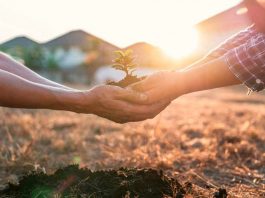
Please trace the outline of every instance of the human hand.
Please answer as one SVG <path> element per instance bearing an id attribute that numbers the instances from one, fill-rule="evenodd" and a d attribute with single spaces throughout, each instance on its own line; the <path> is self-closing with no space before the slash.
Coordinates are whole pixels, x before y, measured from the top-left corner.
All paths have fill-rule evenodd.
<path id="1" fill-rule="evenodd" d="M 147 100 L 143 101 L 141 101 L 142 103 L 140 104 L 154 104 L 160 101 L 168 102 L 171 101 L 184 93 L 184 92 L 181 86 L 179 86 L 180 78 L 181 74 L 180 76 L 178 72 L 162 71 L 164 72 L 158 72 L 154 74 L 149 76 L 145 79 L 141 81 L 130 86 L 129 87 L 130 89 L 143 93 L 147 95 Z"/>
<path id="2" fill-rule="evenodd" d="M 165 108 L 168 106 L 169 102 L 160 102 L 150 105 L 138 104 L 144 102 L 148 98 L 143 94 L 137 93 L 136 91 L 123 89 L 119 87 L 113 86 L 104 85 L 96 87 L 91 90 L 85 92 L 81 92 L 82 98 L 76 110 L 75 111 L 79 113 L 91 113 L 108 119 L 118 123 L 134 122 L 143 120 L 153 118 Z"/>

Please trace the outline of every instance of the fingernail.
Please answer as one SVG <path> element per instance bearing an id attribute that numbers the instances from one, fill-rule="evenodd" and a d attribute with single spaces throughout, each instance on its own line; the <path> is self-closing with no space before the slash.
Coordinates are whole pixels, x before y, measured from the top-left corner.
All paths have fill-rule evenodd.
<path id="1" fill-rule="evenodd" d="M 142 101 L 146 101 L 148 99 L 147 95 L 143 94 L 140 94 L 140 98 Z"/>

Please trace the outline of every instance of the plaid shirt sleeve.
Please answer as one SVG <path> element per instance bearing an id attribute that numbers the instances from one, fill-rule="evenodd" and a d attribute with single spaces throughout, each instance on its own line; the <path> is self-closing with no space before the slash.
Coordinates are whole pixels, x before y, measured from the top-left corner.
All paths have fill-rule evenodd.
<path id="1" fill-rule="evenodd" d="M 256 91 L 257 92 L 263 90 L 265 87 L 265 34 L 257 32 L 258 31 L 253 31 L 250 38 L 246 41 L 244 41 L 239 45 L 229 50 L 223 55 L 226 61 L 231 72 L 243 83 L 252 91 Z"/>
<path id="2" fill-rule="evenodd" d="M 248 28 L 238 33 L 227 40 L 223 43 L 222 43 L 216 48 L 208 53 L 205 58 L 210 59 L 214 59 L 218 58 L 222 56 L 232 49 L 239 46 L 243 43 L 250 39 L 255 33 L 255 30 L 254 25 L 253 25 Z"/>

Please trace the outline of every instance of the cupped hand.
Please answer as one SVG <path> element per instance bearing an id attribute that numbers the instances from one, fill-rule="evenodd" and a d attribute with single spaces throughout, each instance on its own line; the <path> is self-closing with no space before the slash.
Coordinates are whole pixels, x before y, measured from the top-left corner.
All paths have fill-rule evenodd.
<path id="1" fill-rule="evenodd" d="M 168 102 L 173 100 L 179 96 L 182 95 L 182 88 L 179 84 L 179 82 L 181 82 L 179 73 L 177 72 L 166 71 L 162 71 L 149 76 L 143 80 L 134 84 L 132 84 L 129 88 L 132 90 L 143 93 L 147 95 L 147 100 L 143 101 L 138 101 L 142 104 L 154 104 L 161 101 Z"/>
<path id="2" fill-rule="evenodd" d="M 146 94 L 142 94 L 132 90 L 129 90 L 114 86 L 104 85 L 94 88 L 82 94 L 82 102 L 78 109 L 78 113 L 91 113 L 108 119 L 118 123 L 134 122 L 143 120 L 153 118 L 168 106 L 169 102 L 160 102 L 150 105 L 139 104 L 147 100 Z"/>

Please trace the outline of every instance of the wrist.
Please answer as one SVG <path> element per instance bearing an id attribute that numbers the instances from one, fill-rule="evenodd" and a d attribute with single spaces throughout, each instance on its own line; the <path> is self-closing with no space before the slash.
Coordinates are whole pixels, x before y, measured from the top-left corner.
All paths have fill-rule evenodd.
<path id="1" fill-rule="evenodd" d="M 65 110 L 74 112 L 79 113 L 85 112 L 87 113 L 91 113 L 90 110 L 91 110 L 89 107 L 92 102 L 92 98 L 89 93 L 90 92 L 75 90 L 64 90 L 64 92 L 62 93 L 57 93 L 56 96 L 57 101 L 60 108 L 62 108 L 59 110 Z"/>
<path id="2" fill-rule="evenodd" d="M 186 94 L 189 93 L 189 87 L 187 83 L 187 77 L 185 72 L 178 71 L 174 71 L 172 74 L 173 75 L 171 79 L 173 79 L 173 80 L 172 84 L 173 83 L 172 87 L 174 87 L 173 94 L 174 92 L 174 97 L 176 98 Z"/>

